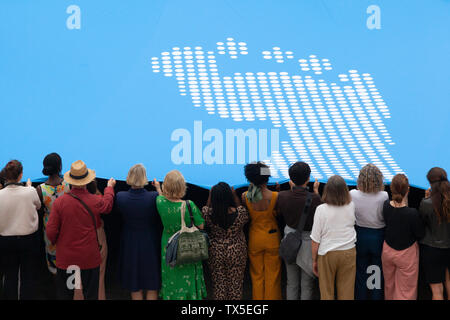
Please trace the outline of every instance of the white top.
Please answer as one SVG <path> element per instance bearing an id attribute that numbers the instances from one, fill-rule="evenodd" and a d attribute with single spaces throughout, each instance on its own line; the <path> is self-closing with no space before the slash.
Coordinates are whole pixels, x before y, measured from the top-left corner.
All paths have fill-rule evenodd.
<path id="1" fill-rule="evenodd" d="M 356 225 L 362 227 L 377 229 L 384 228 L 385 224 L 382 212 L 384 202 L 389 199 L 387 191 L 380 191 L 376 193 L 365 193 L 356 189 L 350 190 L 350 194 L 355 205 Z"/>
<path id="2" fill-rule="evenodd" d="M 352 248 L 355 246 L 356 238 L 356 232 L 354 227 L 355 223 L 355 211 L 353 201 L 347 205 L 341 206 L 334 206 L 327 204 L 322 204 L 317 207 L 315 212 L 314 221 L 311 233 L 311 239 L 319 244 L 318 255 L 324 255 L 330 251 L 347 250 Z"/>
<path id="3" fill-rule="evenodd" d="M 30 235 L 38 230 L 38 217 L 37 210 L 39 210 L 41 206 L 41 202 L 35 188 L 12 185 L 0 190 L 0 236 L 7 236 Z"/>

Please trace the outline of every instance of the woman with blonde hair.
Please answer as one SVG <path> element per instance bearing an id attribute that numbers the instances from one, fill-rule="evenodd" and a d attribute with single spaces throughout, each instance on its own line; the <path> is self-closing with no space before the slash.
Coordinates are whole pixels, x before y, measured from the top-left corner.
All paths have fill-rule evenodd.
<path id="1" fill-rule="evenodd" d="M 116 197 L 116 206 L 121 214 L 123 223 L 123 228 L 121 236 L 119 260 L 119 277 L 123 288 L 128 289 L 131 293 L 132 300 L 157 300 L 160 287 L 160 243 L 162 226 L 161 221 L 156 208 L 156 198 L 161 191 L 159 184 L 156 179 L 152 182 L 158 192 L 148 191 L 144 188 L 148 183 L 146 171 L 145 167 L 141 164 L 136 164 L 129 170 L 126 182 L 131 188 L 127 191 L 119 192 Z"/>
<path id="2" fill-rule="evenodd" d="M 206 289 L 204 279 L 202 262 L 190 263 L 179 265 L 173 267 L 166 264 L 166 248 L 168 241 L 173 234 L 180 230 L 181 226 L 181 211 L 183 206 L 188 213 L 187 205 L 184 205 L 182 199 L 185 195 L 186 191 L 186 184 L 183 175 L 177 170 L 171 170 L 165 177 L 162 187 L 162 195 L 157 196 L 156 205 L 164 227 L 161 242 L 161 277 L 162 282 L 160 296 L 165 300 L 200 300 L 206 297 Z M 200 229 L 204 228 L 204 220 L 199 209 L 192 201 L 188 200 L 191 208 L 194 221 L 193 225 Z M 190 215 L 185 213 L 184 220 L 187 226 L 191 226 Z"/>
<path id="3" fill-rule="evenodd" d="M 389 198 L 387 193 L 384 189 L 383 180 L 383 175 L 379 168 L 372 164 L 366 164 L 360 171 L 357 181 L 357 189 L 351 190 L 350 194 L 355 207 L 356 225 L 357 238 L 356 247 L 357 256 L 356 263 L 356 273 L 355 296 L 355 300 L 383 300 L 383 282 L 381 257 L 384 239 L 384 233 L 385 225 L 382 213 L 383 204 Z M 369 288 L 367 284 L 368 276 L 372 271 L 368 270 L 369 265 L 378 267 L 380 277 L 374 281 L 374 285 Z"/>

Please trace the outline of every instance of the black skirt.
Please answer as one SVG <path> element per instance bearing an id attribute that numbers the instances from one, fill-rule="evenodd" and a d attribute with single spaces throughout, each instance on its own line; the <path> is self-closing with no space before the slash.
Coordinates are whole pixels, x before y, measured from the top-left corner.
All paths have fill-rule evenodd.
<path id="1" fill-rule="evenodd" d="M 420 246 L 420 263 L 425 277 L 425 281 L 430 284 L 445 283 L 445 278 L 446 270 L 449 269 L 450 271 L 450 248 L 437 248 L 422 244 Z"/>

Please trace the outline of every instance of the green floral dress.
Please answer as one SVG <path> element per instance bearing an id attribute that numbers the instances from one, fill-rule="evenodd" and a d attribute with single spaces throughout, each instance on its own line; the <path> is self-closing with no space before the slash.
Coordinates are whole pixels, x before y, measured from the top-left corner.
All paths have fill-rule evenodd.
<path id="1" fill-rule="evenodd" d="M 166 247 L 169 239 L 173 234 L 181 229 L 181 202 L 175 202 L 169 201 L 165 196 L 158 196 L 156 201 L 158 212 L 161 218 L 164 228 L 161 243 L 161 256 L 162 284 L 160 292 L 160 296 L 165 300 L 200 300 L 206 297 L 206 288 L 204 280 L 202 262 L 181 265 L 173 267 L 168 266 L 165 261 Z M 198 226 L 205 222 L 201 215 L 200 211 L 194 203 L 189 200 L 191 205 L 195 225 Z M 185 221 L 188 227 L 190 224 L 190 218 L 186 206 Z"/>

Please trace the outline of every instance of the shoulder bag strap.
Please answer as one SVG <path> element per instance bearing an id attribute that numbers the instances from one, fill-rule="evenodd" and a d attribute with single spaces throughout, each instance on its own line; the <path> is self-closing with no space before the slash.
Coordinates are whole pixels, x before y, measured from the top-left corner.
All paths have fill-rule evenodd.
<path id="1" fill-rule="evenodd" d="M 301 215 L 299 223 L 297 227 L 297 231 L 301 233 L 303 230 L 306 223 L 306 221 L 308 214 L 309 208 L 312 202 L 312 196 L 310 192 L 307 192 L 306 200 L 305 201 L 305 205 L 303 209 L 302 215 Z"/>
<path id="2" fill-rule="evenodd" d="M 194 223 L 194 219 L 193 217 L 192 210 L 189 200 L 186 200 L 186 204 L 188 209 L 191 223 L 189 227 L 189 228 L 193 227 Z"/>
<path id="3" fill-rule="evenodd" d="M 96 236 L 98 245 L 101 250 L 101 246 L 98 237 L 97 230 L 96 221 L 95 217 L 93 213 L 84 201 L 83 201 L 77 196 L 71 192 L 70 192 L 67 194 L 78 200 L 88 212 L 90 215 L 92 219 L 95 230 L 94 229 Z"/>

